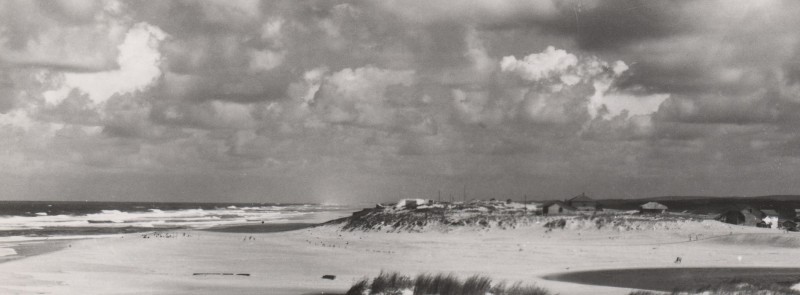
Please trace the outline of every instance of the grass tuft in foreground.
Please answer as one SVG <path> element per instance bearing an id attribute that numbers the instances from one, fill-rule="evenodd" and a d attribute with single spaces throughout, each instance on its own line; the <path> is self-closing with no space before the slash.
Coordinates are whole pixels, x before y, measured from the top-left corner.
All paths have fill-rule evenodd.
<path id="1" fill-rule="evenodd" d="M 367 278 L 363 278 L 357 282 L 352 286 L 351 287 L 346 294 L 347 295 L 361 295 L 366 291 L 370 289 L 368 287 L 369 283 L 369 279 Z"/>
<path id="2" fill-rule="evenodd" d="M 394 294 L 393 292 L 400 290 L 408 289 L 412 287 L 413 283 L 411 279 L 407 276 L 401 275 L 396 272 L 389 273 L 381 271 L 378 277 L 374 278 L 372 282 L 370 290 L 370 294 Z"/>
<path id="3" fill-rule="evenodd" d="M 524 285 L 520 282 L 517 282 L 508 289 L 499 290 L 497 293 L 493 292 L 493 294 L 512 295 L 537 295 L 542 294 L 540 295 L 550 294 L 550 292 L 543 288 L 532 285 Z"/>
<path id="4" fill-rule="evenodd" d="M 414 294 L 456 294 L 461 291 L 462 287 L 460 280 L 451 274 L 437 274 L 439 275 L 419 274 L 415 280 Z"/>
<path id="5" fill-rule="evenodd" d="M 532 285 L 524 285 L 520 281 L 508 287 L 504 281 L 493 285 L 490 277 L 475 275 L 470 277 L 463 281 L 452 274 L 420 274 L 413 279 L 395 272 L 382 272 L 371 282 L 366 278 L 357 282 L 348 290 L 347 295 L 378 294 L 384 295 L 395 294 L 411 291 L 416 295 L 483 295 L 487 293 L 497 295 L 547 295 L 552 294 L 545 289 Z"/>

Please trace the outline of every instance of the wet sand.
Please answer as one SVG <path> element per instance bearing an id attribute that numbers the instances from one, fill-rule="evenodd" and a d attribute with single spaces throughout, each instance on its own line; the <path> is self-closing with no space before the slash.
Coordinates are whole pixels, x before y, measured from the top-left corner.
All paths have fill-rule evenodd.
<path id="1" fill-rule="evenodd" d="M 13 242 L 0 242 L 0 248 L 9 248 L 16 252 L 16 255 L 0 256 L 0 263 L 10 261 L 57 251 L 69 247 L 71 244 L 80 239 L 68 239 L 54 240 L 40 239 L 42 240 Z"/>
<path id="2" fill-rule="evenodd" d="M 744 280 L 783 285 L 789 287 L 800 282 L 800 268 L 754 268 L 750 267 L 732 268 L 649 268 L 598 270 L 591 271 L 571 272 L 545 276 L 544 279 L 583 284 L 641 289 L 670 292 L 676 290 L 695 290 L 705 287 Z"/>
<path id="3" fill-rule="evenodd" d="M 207 229 L 205 231 L 234 233 L 266 233 L 281 232 L 297 230 L 308 228 L 317 224 L 313 223 L 263 223 L 265 224 L 257 223 L 255 224 L 239 225 L 235 226 L 221 227 Z"/>

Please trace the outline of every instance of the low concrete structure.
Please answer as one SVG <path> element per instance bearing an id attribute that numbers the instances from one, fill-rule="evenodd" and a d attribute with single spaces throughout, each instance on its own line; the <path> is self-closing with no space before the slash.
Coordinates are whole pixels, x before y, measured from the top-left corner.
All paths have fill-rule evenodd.
<path id="1" fill-rule="evenodd" d="M 427 205 L 430 201 L 423 199 L 402 199 L 394 206 L 396 210 L 407 209 L 415 209 L 419 206 L 423 205 Z"/>
<path id="2" fill-rule="evenodd" d="M 646 214 L 647 213 L 654 213 L 658 214 L 665 213 L 668 208 L 668 207 L 662 204 L 655 202 L 649 202 L 640 206 L 640 213 Z"/>

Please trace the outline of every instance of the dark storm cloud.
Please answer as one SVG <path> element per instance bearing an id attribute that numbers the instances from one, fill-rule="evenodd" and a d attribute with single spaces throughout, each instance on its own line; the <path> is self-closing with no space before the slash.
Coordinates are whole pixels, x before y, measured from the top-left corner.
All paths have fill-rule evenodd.
<path id="1" fill-rule="evenodd" d="M 190 37 L 214 35 L 246 31 L 255 31 L 259 25 L 259 20 L 258 14 L 260 5 L 254 1 L 238 1 L 242 4 L 238 10 L 236 2 L 228 6 L 220 5 L 215 1 L 159 1 L 155 3 L 148 1 L 126 1 L 128 5 L 136 17 L 158 26 L 172 35 L 179 36 L 183 39 Z"/>
<path id="2" fill-rule="evenodd" d="M 641 85 L 657 91 L 698 94 L 705 92 L 720 92 L 730 95 L 746 95 L 765 84 L 770 83 L 774 74 L 796 56 L 797 31 L 787 28 L 796 25 L 793 16 L 800 8 L 795 2 L 782 1 L 752 3 L 739 6 L 718 6 L 711 2 L 686 2 L 683 8 L 684 14 L 690 16 L 678 20 L 690 25 L 691 29 L 661 39 L 643 40 L 621 48 L 619 52 L 632 58 L 638 65 L 633 69 L 637 74 L 629 76 L 624 85 Z"/>
<path id="3" fill-rule="evenodd" d="M 240 72 L 228 74 L 224 72 L 214 75 L 203 75 L 169 76 L 163 81 L 164 86 L 159 88 L 155 95 L 164 100 L 201 103 L 207 101 L 218 100 L 242 103 L 268 102 L 286 98 L 289 85 L 296 80 L 297 76 L 287 72 L 276 71 L 263 74 L 248 74 Z"/>
<path id="4" fill-rule="evenodd" d="M 620 48 L 629 44 L 648 39 L 657 39 L 672 35 L 690 29 L 687 25 L 685 17 L 680 12 L 681 2 L 666 2 L 641 0 L 637 1 L 625 0 L 615 0 L 611 1 L 599 1 L 594 3 L 595 7 L 587 7 L 578 0 L 573 7 L 562 7 L 563 20 L 567 19 L 568 11 L 573 9 L 575 23 L 573 27 L 579 47 L 591 50 L 601 49 L 600 50 Z M 554 25 L 554 27 L 563 33 L 570 31 L 569 21 Z"/>
<path id="5" fill-rule="evenodd" d="M 118 66 L 115 59 L 117 52 L 115 44 L 120 36 L 116 34 L 118 27 L 126 26 L 124 21 L 112 21 L 116 14 L 110 7 L 104 7 L 104 2 L 94 1 L 4 1 L 0 6 L 0 27 L 3 31 L 3 37 L 0 41 L 0 67 L 21 67 L 50 68 L 58 71 L 91 72 L 113 69 Z"/>
<path id="6" fill-rule="evenodd" d="M 786 109 L 787 104 L 765 93 L 761 92 L 746 96 L 705 95 L 695 98 L 689 98 L 677 96 L 669 99 L 662 105 L 658 114 L 659 119 L 700 124 L 762 124 L 777 123 Z"/>
<path id="7" fill-rule="evenodd" d="M 638 0 L 586 1 L 553 1 L 552 5 L 554 9 L 547 18 L 540 15 L 520 13 L 517 17 L 490 21 L 481 25 L 491 30 L 514 30 L 537 29 L 549 34 L 564 35 L 572 37 L 580 48 L 587 50 L 615 50 L 645 40 L 662 38 L 691 30 L 691 23 L 687 22 L 686 16 L 681 13 L 682 6 L 686 1 L 669 2 Z"/>
<path id="8" fill-rule="evenodd" d="M 11 109 L 16 105 L 16 101 L 17 91 L 16 86 L 10 75 L 4 71 L 0 71 L 0 113 L 4 113 Z"/>

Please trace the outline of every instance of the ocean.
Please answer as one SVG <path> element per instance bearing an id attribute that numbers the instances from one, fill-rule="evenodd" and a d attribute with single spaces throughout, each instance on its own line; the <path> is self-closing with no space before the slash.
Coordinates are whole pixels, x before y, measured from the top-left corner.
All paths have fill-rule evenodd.
<path id="1" fill-rule="evenodd" d="M 57 201 L 0 201 L 0 263 L 6 261 L 57 250 L 68 245 L 74 239 L 113 237 L 128 233 L 140 233 L 145 236 L 154 235 L 160 231 L 182 230 L 186 231 L 197 230 L 258 233 L 293 230 L 304 228 L 314 224 L 349 215 L 354 211 L 354 207 L 335 205 L 305 204 L 255 203 L 170 203 L 148 202 L 91 202 Z"/>
<path id="2" fill-rule="evenodd" d="M 353 211 L 352 207 L 337 205 L 306 204 L 254 203 L 179 203 L 133 202 L 17 201 L 0 201 L 0 237 L 62 237 L 140 232 L 159 230 L 202 229 L 216 229 L 246 225 L 267 224 L 295 224 L 323 222 L 328 218 L 344 216 Z"/>

